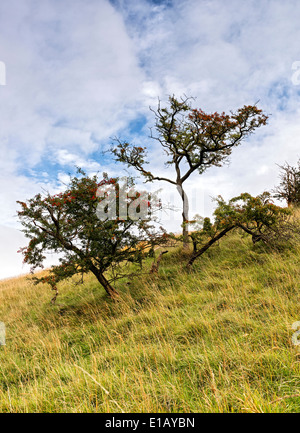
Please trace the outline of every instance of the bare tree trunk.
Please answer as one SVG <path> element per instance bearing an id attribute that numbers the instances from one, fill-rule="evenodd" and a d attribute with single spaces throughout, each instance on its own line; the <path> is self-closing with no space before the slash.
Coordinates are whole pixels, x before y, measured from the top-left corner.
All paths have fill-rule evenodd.
<path id="1" fill-rule="evenodd" d="M 184 248 L 188 248 L 189 244 L 188 225 L 188 220 L 185 215 L 184 213 L 182 214 L 183 220 L 183 228 L 182 232 L 183 238 L 183 246 Z"/>
<path id="2" fill-rule="evenodd" d="M 107 280 L 104 276 L 104 275 L 100 273 L 98 274 L 100 275 L 96 276 L 98 280 L 103 287 L 106 291 L 109 296 L 113 299 L 117 299 L 119 296 L 118 292 L 114 288 Z"/>
<path id="3" fill-rule="evenodd" d="M 216 236 L 208 241 L 201 249 L 196 252 L 194 251 L 191 257 L 188 262 L 187 266 L 189 267 L 192 266 L 193 262 L 200 256 L 217 241 L 227 234 L 227 233 L 235 227 L 235 225 L 232 225 L 222 231 Z"/>
<path id="4" fill-rule="evenodd" d="M 114 288 L 108 281 L 104 276 L 102 272 L 99 271 L 96 267 L 97 266 L 92 266 L 90 269 L 96 277 L 99 282 L 105 290 L 109 296 L 113 299 L 117 299 L 119 296 L 118 292 Z"/>
<path id="5" fill-rule="evenodd" d="M 91 259 L 89 259 L 89 267 L 90 271 L 94 274 L 99 282 L 105 290 L 110 297 L 116 300 L 119 296 L 118 292 L 114 289 L 104 276 L 102 272 L 98 270 L 98 269 L 93 263 Z M 76 252 L 80 258 L 84 258 L 84 256 L 80 250 L 71 244 L 65 241 L 60 239 L 62 243 L 67 250 Z"/>
<path id="6" fill-rule="evenodd" d="M 188 248 L 189 244 L 188 225 L 188 221 L 189 221 L 188 217 L 189 209 L 189 205 L 188 198 L 185 192 L 182 187 L 182 183 L 178 183 L 177 185 L 177 189 L 182 199 L 183 207 L 182 217 L 183 223 L 182 231 L 183 239 L 183 246 L 184 248 Z"/>

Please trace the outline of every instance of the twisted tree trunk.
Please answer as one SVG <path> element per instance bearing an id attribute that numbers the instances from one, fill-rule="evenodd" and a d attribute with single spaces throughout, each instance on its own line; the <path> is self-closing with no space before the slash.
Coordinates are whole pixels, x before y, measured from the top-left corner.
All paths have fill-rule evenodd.
<path id="1" fill-rule="evenodd" d="M 200 250 L 196 251 L 194 251 L 191 257 L 188 262 L 187 266 L 190 267 L 199 256 L 200 256 L 216 242 L 224 236 L 231 230 L 237 226 L 233 225 L 232 225 L 223 230 L 217 235 L 213 238 L 208 241 Z"/>
<path id="2" fill-rule="evenodd" d="M 99 282 L 105 290 L 109 296 L 113 299 L 118 299 L 119 295 L 119 294 L 116 290 L 109 282 L 105 277 L 103 274 L 96 266 L 92 265 L 90 268 L 92 272 L 96 277 Z"/>

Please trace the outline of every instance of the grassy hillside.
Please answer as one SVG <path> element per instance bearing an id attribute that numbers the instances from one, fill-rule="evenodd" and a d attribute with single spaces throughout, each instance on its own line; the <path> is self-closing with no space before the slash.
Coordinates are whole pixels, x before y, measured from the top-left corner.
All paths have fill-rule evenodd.
<path id="1" fill-rule="evenodd" d="M 253 248 L 249 239 L 241 239 L 234 233 L 195 262 L 194 270 L 189 274 L 184 271 L 182 257 L 176 249 L 163 257 L 158 278 L 146 274 L 127 283 L 120 281 L 117 286 L 121 293 L 122 302 L 115 303 L 109 300 L 92 276 L 87 277 L 83 285 L 76 285 L 71 281 L 61 284 L 57 305 L 49 305 L 52 294 L 47 286 L 35 286 L 24 277 L 0 282 L 0 320 L 6 323 L 6 346 L 0 347 L 0 412 L 254 412 L 300 412 L 300 347 L 292 344 L 292 323 L 300 320 L 300 272 L 299 259 L 300 247 L 275 253 L 268 254 L 260 247 Z"/>

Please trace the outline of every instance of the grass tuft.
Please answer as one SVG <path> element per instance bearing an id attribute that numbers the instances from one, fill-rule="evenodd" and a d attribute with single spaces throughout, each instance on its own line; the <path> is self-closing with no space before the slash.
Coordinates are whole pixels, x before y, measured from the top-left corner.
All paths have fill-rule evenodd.
<path id="1" fill-rule="evenodd" d="M 6 324 L 6 346 L 0 346 L 0 412 L 169 412 L 298 412 L 300 408 L 300 347 L 292 344 L 292 324 L 299 320 L 300 245 L 275 252 L 252 246 L 250 241 L 232 234 L 196 261 L 190 273 L 185 270 L 185 263 L 179 250 L 175 249 L 164 256 L 158 276 L 143 275 L 128 282 L 117 282 L 122 301 L 116 302 L 109 300 L 92 275 L 88 275 L 81 286 L 70 280 L 60 284 L 57 305 L 50 305 L 51 294 L 49 288 L 42 284 L 35 286 L 24 277 L 0 282 L 0 320 Z"/>

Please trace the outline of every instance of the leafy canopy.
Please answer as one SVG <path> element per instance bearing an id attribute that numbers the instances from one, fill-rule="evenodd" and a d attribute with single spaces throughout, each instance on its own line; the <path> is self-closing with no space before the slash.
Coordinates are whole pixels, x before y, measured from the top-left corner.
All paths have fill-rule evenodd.
<path id="1" fill-rule="evenodd" d="M 252 236 L 253 243 L 261 241 L 266 244 L 275 246 L 278 241 L 289 239 L 294 228 L 288 219 L 291 214 L 290 209 L 278 206 L 273 203 L 269 192 L 265 192 L 255 197 L 245 193 L 233 198 L 227 202 L 220 196 L 216 197 L 217 206 L 214 212 L 214 222 L 211 222 L 210 218 L 204 218 L 198 217 L 189 223 L 194 225 L 195 230 L 190 234 L 193 244 L 194 249 L 189 264 L 192 264 L 195 259 L 204 253 L 207 249 L 233 229 L 241 229 L 243 232 Z"/>
<path id="2" fill-rule="evenodd" d="M 162 108 L 160 102 L 156 111 L 151 109 L 155 117 L 155 133 L 151 132 L 151 138 L 159 142 L 167 156 L 166 165 L 174 165 L 176 170 L 176 180 L 163 177 L 156 176 L 145 168 L 145 164 L 148 164 L 147 157 L 147 148 L 133 145 L 127 142 L 123 142 L 117 139 L 117 145 L 111 149 L 117 160 L 136 168 L 148 181 L 157 180 L 164 180 L 174 184 L 183 183 L 195 170 L 202 174 L 209 166 L 220 166 L 230 155 L 233 147 L 238 146 L 242 140 L 260 126 L 266 124 L 268 117 L 259 109 L 255 106 L 248 105 L 238 109 L 235 113 L 225 114 L 224 112 L 208 114 L 200 109 L 193 109 L 189 98 L 176 99 L 175 96 L 169 96 L 169 106 Z"/>
<path id="3" fill-rule="evenodd" d="M 133 145 L 127 142 L 116 139 L 116 145 L 111 149 L 117 160 L 133 167 L 144 176 L 145 181 L 165 181 L 175 185 L 181 197 L 183 206 L 182 214 L 183 226 L 183 238 L 184 246 L 188 246 L 188 228 L 186 223 L 189 219 L 188 214 L 189 210 L 188 197 L 183 188 L 184 182 L 195 172 L 201 174 L 211 166 L 221 166 L 229 157 L 233 148 L 237 146 L 258 127 L 266 124 L 268 117 L 259 109 L 255 106 L 248 105 L 238 109 L 235 113 L 225 114 L 225 112 L 208 114 L 200 109 L 193 109 L 191 105 L 191 98 L 184 97 L 179 100 L 170 95 L 168 107 L 161 107 L 160 101 L 157 110 L 151 109 L 155 117 L 155 125 L 150 137 L 158 142 L 166 154 L 165 165 L 174 167 L 175 174 L 172 178 L 159 176 L 145 167 L 149 162 L 147 156 L 147 148 Z"/>
<path id="4" fill-rule="evenodd" d="M 109 284 L 118 278 L 128 275 L 127 263 L 135 263 L 141 265 L 143 260 L 155 246 L 166 241 L 167 236 L 161 229 L 157 232 L 149 219 L 136 218 L 136 219 L 120 217 L 119 196 L 126 197 L 125 205 L 127 209 L 133 206 L 140 193 L 128 195 L 117 178 L 108 178 L 107 174 L 102 181 L 98 182 L 97 177 L 88 177 L 79 169 L 81 176 L 71 178 L 70 183 L 65 191 L 55 195 L 48 194 L 44 196 L 38 194 L 26 202 L 17 202 L 22 206 L 18 214 L 24 229 L 25 235 L 30 239 L 29 244 L 20 250 L 24 256 L 24 262 L 32 264 L 32 271 L 38 267 L 42 267 L 47 253 L 57 253 L 62 254 L 59 265 L 53 266 L 49 276 L 36 278 L 36 282 L 47 282 L 55 289 L 58 282 L 75 274 L 92 271 L 110 296 L 116 295 L 116 290 Z M 98 206 L 105 200 L 106 211 L 109 207 L 116 206 L 117 216 L 113 219 L 100 219 L 97 213 Z M 107 192 L 98 193 L 105 190 L 104 186 L 111 186 L 116 193 L 110 196 Z M 103 274 L 109 270 L 111 276 L 109 282 Z M 141 202 L 137 202 L 136 209 L 138 215 Z M 134 188 L 134 182 L 131 178 L 131 189 Z M 146 207 L 151 205 L 147 200 Z"/>

